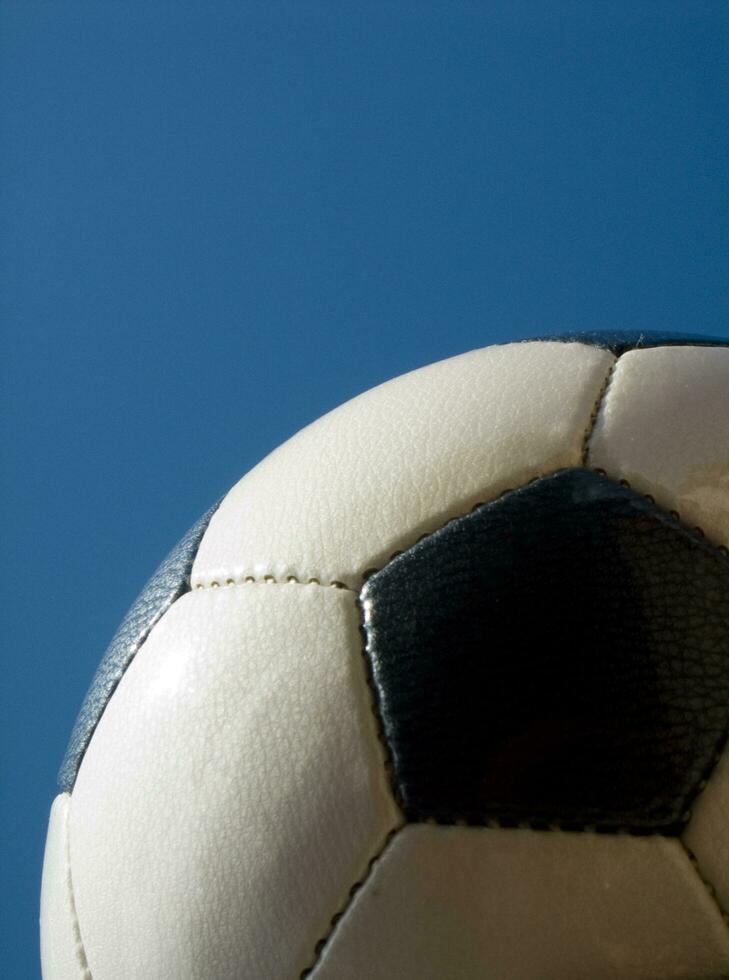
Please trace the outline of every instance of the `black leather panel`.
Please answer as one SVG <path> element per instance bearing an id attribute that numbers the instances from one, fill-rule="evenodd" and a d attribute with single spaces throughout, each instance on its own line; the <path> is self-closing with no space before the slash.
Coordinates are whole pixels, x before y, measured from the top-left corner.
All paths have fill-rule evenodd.
<path id="1" fill-rule="evenodd" d="M 395 789 L 409 820 L 517 823 L 678 833 L 685 812 L 726 738 L 729 724 L 729 560 L 712 545 L 635 492 L 593 472 L 573 468 L 539 480 L 455 520 L 399 556 L 367 581 L 361 594 L 369 662 L 384 734 L 391 753 Z"/>
<path id="2" fill-rule="evenodd" d="M 717 338 L 700 334 L 647 331 L 625 331 L 588 331 L 562 334 L 533 338 L 535 340 L 555 340 L 569 342 L 576 342 L 606 348 L 617 356 L 634 349 L 662 346 L 729 346 L 729 338 Z"/>
<path id="3" fill-rule="evenodd" d="M 75 723 L 64 759 L 59 772 L 58 781 L 61 791 L 71 792 L 83 755 L 109 699 L 131 661 L 154 625 L 178 597 L 190 590 L 189 576 L 200 542 L 212 516 L 219 505 L 220 501 L 203 515 L 178 543 L 157 569 L 125 616 L 110 643 L 98 667 Z"/>

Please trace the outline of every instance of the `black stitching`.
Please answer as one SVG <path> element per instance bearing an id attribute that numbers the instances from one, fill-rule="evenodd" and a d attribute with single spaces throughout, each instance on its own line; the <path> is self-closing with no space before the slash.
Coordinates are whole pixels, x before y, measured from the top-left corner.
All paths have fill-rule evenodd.
<path id="1" fill-rule="evenodd" d="M 375 855 L 369 859 L 368 865 L 361 879 L 354 883 L 349 890 L 347 897 L 342 907 L 331 917 L 329 930 L 314 945 L 314 958 L 310 965 L 304 968 L 299 975 L 301 980 L 310 976 L 320 961 L 322 952 L 332 935 L 337 924 L 348 910 L 357 893 L 363 886 L 369 878 L 376 863 L 384 853 L 393 839 L 405 824 L 404 823 L 397 826 L 388 832 L 382 845 Z"/>

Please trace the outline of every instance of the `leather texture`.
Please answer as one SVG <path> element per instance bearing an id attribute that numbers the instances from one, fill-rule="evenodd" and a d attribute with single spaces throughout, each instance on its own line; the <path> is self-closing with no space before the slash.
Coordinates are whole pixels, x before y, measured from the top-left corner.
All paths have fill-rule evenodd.
<path id="1" fill-rule="evenodd" d="M 714 347 L 729 346 L 729 340 L 717 338 L 701 334 L 652 331 L 583 331 L 546 336 L 538 339 L 545 340 L 557 340 L 592 345 L 608 349 L 616 356 L 620 356 L 630 350 L 671 346 L 707 346 Z"/>
<path id="2" fill-rule="evenodd" d="M 363 394 L 305 428 L 254 468 L 227 495 L 212 520 L 195 559 L 192 577 L 193 585 L 271 575 L 280 581 L 291 575 L 360 588 L 362 571 L 383 565 L 394 551 L 409 546 L 422 534 L 469 510 L 473 505 L 558 468 L 580 464 L 583 440 L 599 392 L 615 358 L 608 352 L 580 344 L 522 343 L 478 350 L 414 371 Z"/>
<path id="3" fill-rule="evenodd" d="M 678 842 L 661 838 L 540 832 L 518 830 L 410 825 L 394 837 L 337 927 L 310 980 L 484 980 L 719 980 L 729 974 L 729 931 Z"/>
<path id="4" fill-rule="evenodd" d="M 716 545 L 729 546 L 729 348 L 687 346 L 635 351 L 625 354 L 617 363 L 600 408 L 589 447 L 588 465 L 605 469 L 610 475 L 627 479 L 637 491 L 651 494 L 666 510 L 676 510 L 687 523 L 698 525 Z M 725 909 L 729 910 L 729 779 L 726 742 L 721 763 L 709 775 L 707 785 L 694 803 L 685 836 L 707 881 L 715 888 Z"/>
<path id="5" fill-rule="evenodd" d="M 68 815 L 71 797 L 66 792 L 56 797 L 51 808 L 44 856 L 41 892 L 40 926 L 41 946 L 41 965 L 43 976 L 55 980 L 91 980 L 80 936 L 73 899 L 68 841 Z"/>
<path id="6" fill-rule="evenodd" d="M 723 754 L 710 776 L 705 787 L 694 802 L 691 809 L 691 818 L 682 836 L 683 841 L 696 858 L 702 874 L 713 890 L 721 907 L 729 912 L 729 753 L 725 744 Z"/>
<path id="7" fill-rule="evenodd" d="M 315 942 L 328 931 L 331 916 L 346 904 L 350 886 L 364 875 L 369 861 L 400 818 L 387 786 L 361 651 L 355 596 L 346 590 L 291 583 L 245 585 L 194 591 L 177 600 L 155 627 L 123 677 L 100 722 L 83 761 L 72 797 L 69 828 L 75 902 L 93 980 L 188 980 L 296 978 L 313 959 Z"/>
<path id="8" fill-rule="evenodd" d="M 76 720 L 58 778 L 59 788 L 67 793 L 72 790 L 83 755 L 109 699 L 131 661 L 154 625 L 177 598 L 189 590 L 192 563 L 203 535 L 218 504 L 216 504 L 201 517 L 183 537 L 159 566 L 123 619 L 101 660 Z"/>
<path id="9" fill-rule="evenodd" d="M 602 467 L 613 482 L 632 473 L 636 488 L 689 521 L 696 506 L 712 546 L 729 538 L 726 479 L 729 364 L 720 347 L 693 346 L 634 350 L 618 359 L 603 344 L 571 338 L 491 347 L 422 369 L 367 392 L 311 425 L 273 453 L 231 490 L 183 565 L 188 570 L 138 617 L 100 681 L 63 783 L 74 792 L 58 798 L 52 810 L 44 870 L 41 925 L 45 980 L 66 980 L 86 956 L 93 980 L 269 980 L 303 976 L 356 980 L 482 980 L 482 952 L 495 965 L 489 980 L 723 980 L 728 976 L 727 925 L 719 910 L 729 894 L 729 777 L 726 751 L 700 787 L 681 838 L 423 825 L 397 830 L 404 818 L 392 793 L 368 680 L 356 600 L 366 573 L 478 504 L 565 467 Z M 570 636 L 572 610 L 560 621 L 531 605 L 531 617 L 543 615 L 542 641 Z"/>
<path id="10" fill-rule="evenodd" d="M 588 464 L 628 480 L 635 491 L 651 494 L 664 509 L 677 511 L 686 523 L 698 526 L 717 544 L 729 546 L 729 348 L 687 346 L 631 351 L 619 359 L 603 399 L 591 439 Z"/>
<path id="11" fill-rule="evenodd" d="M 572 827 L 628 828 L 635 832 L 677 832 L 729 729 L 729 558 L 639 494 L 589 470 L 570 469 L 534 482 L 456 520 L 403 553 L 367 581 L 362 592 L 367 649 L 385 735 L 393 759 L 396 790 L 409 820 L 532 822 Z"/>

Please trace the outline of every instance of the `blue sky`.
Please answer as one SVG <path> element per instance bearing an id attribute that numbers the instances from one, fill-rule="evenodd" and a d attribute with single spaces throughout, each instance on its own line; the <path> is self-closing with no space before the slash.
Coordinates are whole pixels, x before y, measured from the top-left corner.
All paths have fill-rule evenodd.
<path id="1" fill-rule="evenodd" d="M 0 7 L 0 311 L 5 335 L 1 395 L 6 587 L 2 705 L 2 959 L 7 977 L 38 977 L 37 906 L 47 816 L 68 734 L 96 663 L 136 592 L 180 534 L 248 468 L 295 431 L 342 401 L 394 375 L 472 347 L 554 331 L 623 328 L 728 333 L 729 6 L 722 2 L 564 2 L 418 3 L 84 2 L 8 0 Z"/>

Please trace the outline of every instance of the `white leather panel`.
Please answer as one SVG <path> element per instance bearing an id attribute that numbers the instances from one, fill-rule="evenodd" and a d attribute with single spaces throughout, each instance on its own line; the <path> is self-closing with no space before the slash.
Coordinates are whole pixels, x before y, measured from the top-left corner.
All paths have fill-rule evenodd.
<path id="1" fill-rule="evenodd" d="M 64 793 L 56 797 L 51 808 L 45 848 L 41 891 L 40 928 L 41 967 L 44 980 L 92 980 L 88 970 L 74 910 L 68 851 L 68 814 L 70 799 L 69 794 Z"/>
<path id="2" fill-rule="evenodd" d="M 724 754 L 711 775 L 706 787 L 693 804 L 690 821 L 683 835 L 683 839 L 696 858 L 700 873 L 715 890 L 717 898 L 725 912 L 729 915 L 729 751 L 725 747 Z"/>
<path id="3" fill-rule="evenodd" d="M 361 877 L 399 815 L 389 793 L 365 676 L 354 594 L 328 586 L 256 584 L 195 591 L 180 598 L 153 629 L 107 706 L 80 768 L 71 805 L 70 846 L 77 909 L 93 980 L 208 980 L 297 977 L 314 958 L 314 943 L 328 932 L 331 916 L 345 905 L 350 885 Z"/>
<path id="4" fill-rule="evenodd" d="M 635 490 L 652 495 L 658 504 L 678 512 L 686 523 L 700 527 L 716 544 L 729 545 L 729 348 L 678 346 L 629 351 L 618 362 L 600 410 L 590 444 L 589 465 L 604 469 L 609 476 L 627 479 Z"/>
<path id="5" fill-rule="evenodd" d="M 576 343 L 530 342 L 481 349 L 431 365 L 369 390 L 308 426 L 258 464 L 230 491 L 208 526 L 193 567 L 192 584 L 272 575 L 281 580 L 291 575 L 359 587 L 363 570 L 381 566 L 393 552 L 413 544 L 418 536 L 504 491 L 562 467 L 580 465 L 583 438 L 605 377 L 615 359 L 608 351 Z"/>
<path id="6" fill-rule="evenodd" d="M 484 980 L 682 980 L 719 977 L 729 972 L 729 931 L 678 842 L 660 838 L 422 825 L 410 825 L 396 835 L 334 931 L 310 980 Z"/>
<path id="7" fill-rule="evenodd" d="M 589 465 L 604 469 L 609 476 L 627 479 L 636 491 L 651 494 L 664 508 L 677 511 L 686 523 L 700 527 L 715 544 L 729 546 L 729 348 L 692 346 L 639 350 L 626 353 L 618 361 L 596 421 L 588 458 Z M 725 910 L 729 910 L 729 759 L 725 756 L 692 808 L 692 817 L 683 838 L 696 857 L 701 873 L 716 890 L 717 897 Z"/>

